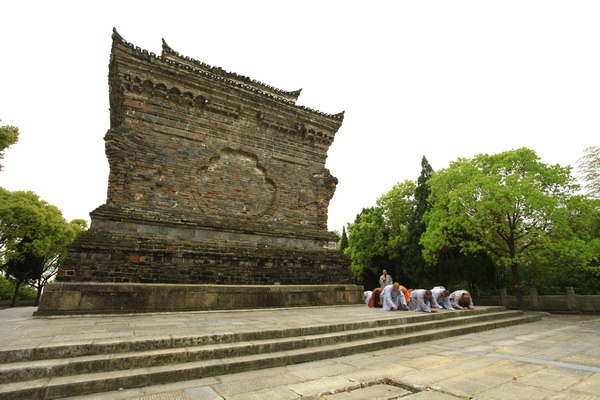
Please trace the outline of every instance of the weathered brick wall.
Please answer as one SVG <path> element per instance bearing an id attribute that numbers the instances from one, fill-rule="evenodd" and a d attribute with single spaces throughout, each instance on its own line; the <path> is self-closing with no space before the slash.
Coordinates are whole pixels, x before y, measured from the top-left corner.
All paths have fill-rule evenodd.
<path id="1" fill-rule="evenodd" d="M 166 46 L 160 59 L 126 44 L 122 39 L 116 38 L 113 48 L 110 74 L 112 127 L 106 136 L 106 150 L 110 165 L 108 204 L 180 213 L 186 215 L 205 215 L 220 219 L 232 219 L 273 231 L 283 224 L 326 230 L 328 204 L 334 192 L 337 181 L 325 167 L 327 151 L 342 120 L 340 115 L 328 115 L 295 105 L 287 92 L 282 92 L 282 97 L 275 97 L 276 91 L 263 92 L 263 85 L 248 83 L 243 85 L 236 80 L 210 73 L 201 63 L 194 63 L 180 57 Z"/>
<path id="2" fill-rule="evenodd" d="M 346 265 L 347 260 L 341 252 L 313 249 L 272 247 L 266 246 L 210 244 L 180 241 L 132 238 L 87 234 L 70 253 L 71 262 L 60 270 L 61 281 L 129 282 L 148 283 L 238 284 L 324 284 L 353 283 L 348 270 L 339 268 Z"/>
<path id="3" fill-rule="evenodd" d="M 109 74 L 111 126 L 105 137 L 106 152 L 110 167 L 107 203 L 91 213 L 91 230 L 71 247 L 68 259 L 58 275 L 59 280 L 115 282 L 311 284 L 352 282 L 348 259 L 335 248 L 336 236 L 327 231 L 327 208 L 338 181 L 324 168 L 328 149 L 342 122 L 343 114 L 330 115 L 294 104 L 300 91 L 286 92 L 180 55 L 163 43 L 163 55 L 157 56 L 128 43 L 114 31 Z"/>

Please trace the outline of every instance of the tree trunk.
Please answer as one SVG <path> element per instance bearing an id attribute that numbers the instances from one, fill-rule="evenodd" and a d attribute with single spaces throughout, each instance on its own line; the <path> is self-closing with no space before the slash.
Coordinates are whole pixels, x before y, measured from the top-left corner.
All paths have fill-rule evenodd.
<path id="1" fill-rule="evenodd" d="M 43 289 L 44 286 L 40 283 L 42 282 L 38 282 L 36 299 L 35 298 L 34 305 L 35 307 L 39 306 L 39 304 Z"/>
<path id="2" fill-rule="evenodd" d="M 11 300 L 10 307 L 15 307 L 16 305 L 16 301 L 18 296 L 18 292 L 20 287 L 21 286 L 23 281 L 19 280 L 17 280 L 15 284 L 15 289 Z"/>
<path id="3" fill-rule="evenodd" d="M 518 308 L 524 311 L 526 310 L 521 282 L 518 266 L 518 264 L 512 264 L 510 267 L 512 273 L 516 299 Z"/>

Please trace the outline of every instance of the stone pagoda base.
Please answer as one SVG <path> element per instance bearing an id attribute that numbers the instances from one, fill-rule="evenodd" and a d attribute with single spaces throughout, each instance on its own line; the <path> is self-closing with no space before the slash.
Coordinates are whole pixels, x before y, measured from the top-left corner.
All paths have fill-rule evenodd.
<path id="1" fill-rule="evenodd" d="M 209 285 L 163 284 L 109 283 L 55 283 L 47 285 L 44 291 L 43 299 L 35 316 L 88 314 L 104 314 L 217 310 L 281 307 L 319 306 L 362 303 L 363 287 L 355 285 Z"/>

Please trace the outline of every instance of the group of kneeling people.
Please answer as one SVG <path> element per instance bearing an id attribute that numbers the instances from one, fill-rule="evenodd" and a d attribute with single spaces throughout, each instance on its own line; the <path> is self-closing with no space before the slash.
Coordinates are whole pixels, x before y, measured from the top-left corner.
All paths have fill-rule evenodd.
<path id="1" fill-rule="evenodd" d="M 365 303 L 370 307 L 381 307 L 383 311 L 404 310 L 431 312 L 437 312 L 441 309 L 454 310 L 473 310 L 474 306 L 469 292 L 465 290 L 458 290 L 451 293 L 442 286 L 438 286 L 430 290 L 423 289 L 409 290 L 402 286 L 396 282 L 374 290 L 364 292 L 365 298 Z"/>

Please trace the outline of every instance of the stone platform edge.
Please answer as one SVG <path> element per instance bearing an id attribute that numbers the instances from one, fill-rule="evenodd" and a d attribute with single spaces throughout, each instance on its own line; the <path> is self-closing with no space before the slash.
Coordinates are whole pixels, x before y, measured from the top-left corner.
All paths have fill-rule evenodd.
<path id="1" fill-rule="evenodd" d="M 172 312 L 240 309 L 339 305 L 363 303 L 363 287 L 358 285 L 341 284 L 337 285 L 242 285 L 176 284 L 110 283 L 86 283 L 63 282 L 46 285 L 38 309 L 34 316 L 43 316 L 87 314 L 121 314 L 159 312 Z"/>

